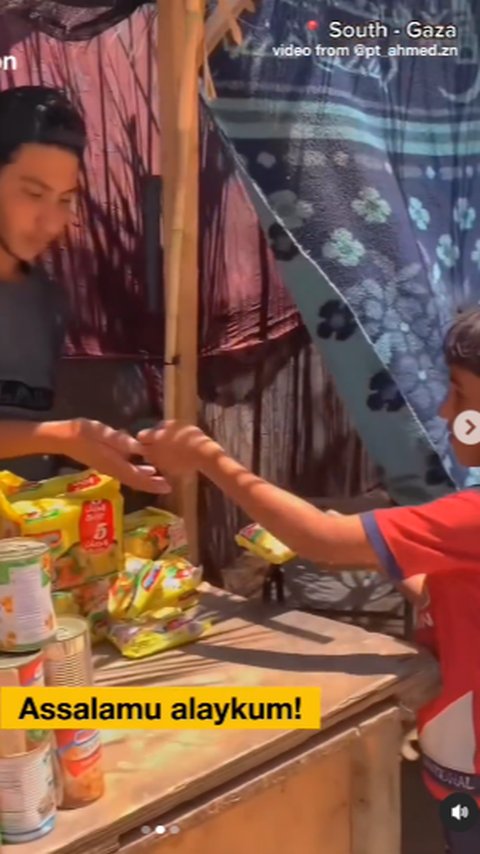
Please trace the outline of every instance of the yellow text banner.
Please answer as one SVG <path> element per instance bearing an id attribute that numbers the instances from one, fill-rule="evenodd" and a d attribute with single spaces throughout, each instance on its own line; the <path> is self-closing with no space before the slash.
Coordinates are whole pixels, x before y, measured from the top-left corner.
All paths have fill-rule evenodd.
<path id="1" fill-rule="evenodd" d="M 268 687 L 234 687 L 200 687 L 130 688 L 28 688 L 0 687 L 0 730 L 114 729 L 237 729 L 299 729 L 316 730 L 320 729 L 321 707 L 320 688 Z"/>

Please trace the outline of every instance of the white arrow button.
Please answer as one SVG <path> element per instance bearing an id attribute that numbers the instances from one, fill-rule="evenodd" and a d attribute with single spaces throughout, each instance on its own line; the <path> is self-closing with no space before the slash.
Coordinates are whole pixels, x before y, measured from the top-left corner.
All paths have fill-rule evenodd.
<path id="1" fill-rule="evenodd" d="M 466 445 L 473 445 L 480 444 L 480 412 L 475 410 L 466 410 L 458 415 L 453 424 L 453 432 L 458 441 Z"/>

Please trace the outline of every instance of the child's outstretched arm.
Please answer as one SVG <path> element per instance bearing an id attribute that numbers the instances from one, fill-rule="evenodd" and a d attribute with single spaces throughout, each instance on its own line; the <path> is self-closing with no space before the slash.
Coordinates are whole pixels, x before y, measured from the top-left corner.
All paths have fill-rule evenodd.
<path id="1" fill-rule="evenodd" d="M 234 460 L 216 443 L 197 428 L 170 422 L 157 429 L 143 432 L 137 437 L 142 446 L 146 460 L 170 478 L 184 477 L 198 471 L 213 482 L 253 520 L 261 525 L 298 555 L 315 563 L 341 569 L 348 567 L 363 568 L 384 573 L 409 598 L 418 602 L 422 594 L 425 580 L 432 575 L 445 572 L 453 573 L 464 570 L 480 573 L 480 550 L 478 534 L 478 521 L 480 517 L 480 489 L 463 490 L 419 506 L 389 508 L 358 515 L 340 516 L 326 512 L 256 476 Z"/>
<path id="2" fill-rule="evenodd" d="M 300 556 L 313 562 L 342 566 L 353 566 L 381 571 L 382 567 L 365 531 L 360 516 L 338 516 L 323 512 L 307 502 L 253 474 L 233 459 L 217 444 L 196 428 L 170 423 L 161 428 L 141 433 L 138 438 L 143 445 L 146 459 L 160 471 L 168 476 L 186 476 L 196 470 L 205 476 L 248 515 Z"/>

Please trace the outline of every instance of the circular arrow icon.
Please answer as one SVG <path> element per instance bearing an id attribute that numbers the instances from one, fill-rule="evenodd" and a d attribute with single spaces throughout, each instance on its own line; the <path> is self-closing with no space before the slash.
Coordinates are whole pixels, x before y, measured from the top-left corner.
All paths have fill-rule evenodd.
<path id="1" fill-rule="evenodd" d="M 453 432 L 458 441 L 466 445 L 473 445 L 480 444 L 480 412 L 473 410 L 466 410 L 458 415 L 453 424 Z"/>

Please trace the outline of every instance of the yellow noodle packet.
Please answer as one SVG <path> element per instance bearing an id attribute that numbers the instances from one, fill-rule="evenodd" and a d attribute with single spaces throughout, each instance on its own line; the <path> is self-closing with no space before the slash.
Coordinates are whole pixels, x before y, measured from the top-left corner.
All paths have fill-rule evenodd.
<path id="1" fill-rule="evenodd" d="M 189 617 L 179 609 L 166 609 L 156 615 L 155 619 L 143 622 L 117 622 L 110 625 L 108 633 L 108 639 L 121 653 L 125 657 L 132 659 L 139 659 L 182 646 L 196 641 L 206 634 L 211 626 L 211 621 Z"/>
<path id="2" fill-rule="evenodd" d="M 51 552 L 54 564 L 61 559 L 63 555 L 71 549 L 77 540 L 77 534 L 80 517 L 80 509 L 75 505 L 71 505 L 63 499 L 58 498 L 44 499 L 36 501 L 24 500 L 9 500 L 5 494 L 0 491 L 0 529 L 2 537 L 18 536 L 23 537 L 30 537 L 41 540 L 47 544 Z"/>
<path id="3" fill-rule="evenodd" d="M 8 471 L 0 471 L 0 490 L 7 496 L 16 492 L 28 481 Z"/>
<path id="4" fill-rule="evenodd" d="M 238 545 L 253 554 L 271 564 L 277 565 L 281 565 L 286 563 L 296 556 L 290 549 L 269 533 L 262 527 L 256 523 L 252 523 L 244 528 L 236 535 L 235 540 Z"/>
<path id="5" fill-rule="evenodd" d="M 177 606 L 179 602 L 189 600 L 198 588 L 202 579 L 202 569 L 195 567 L 184 558 L 173 555 L 166 555 L 158 561 L 149 561 L 130 555 L 125 555 L 125 570 L 120 574 L 113 585 L 110 596 L 109 610 L 112 617 L 132 619 L 168 606 Z"/>
<path id="6" fill-rule="evenodd" d="M 182 519 L 166 511 L 151 507 L 126 515 L 124 519 L 124 548 L 127 553 L 146 560 L 156 560 L 165 554 L 172 553 L 187 557 L 188 547 L 185 525 Z"/>
<path id="7" fill-rule="evenodd" d="M 86 621 L 89 627 L 91 643 L 95 644 L 103 640 L 106 636 L 110 617 L 109 612 L 109 595 L 118 575 L 114 575 L 88 581 L 79 586 L 66 591 L 57 591 L 52 594 L 54 610 L 57 616 L 82 616 Z"/>
<path id="8" fill-rule="evenodd" d="M 123 554 L 123 500 L 118 482 L 89 469 L 88 471 L 55 478 L 36 483 L 22 482 L 19 488 L 13 489 L 13 481 L 1 475 L 11 488 L 8 495 L 0 488 L 0 536 L 31 536 L 45 541 L 52 550 L 54 561 L 53 590 L 67 590 L 89 581 L 111 575 L 121 569 Z"/>

